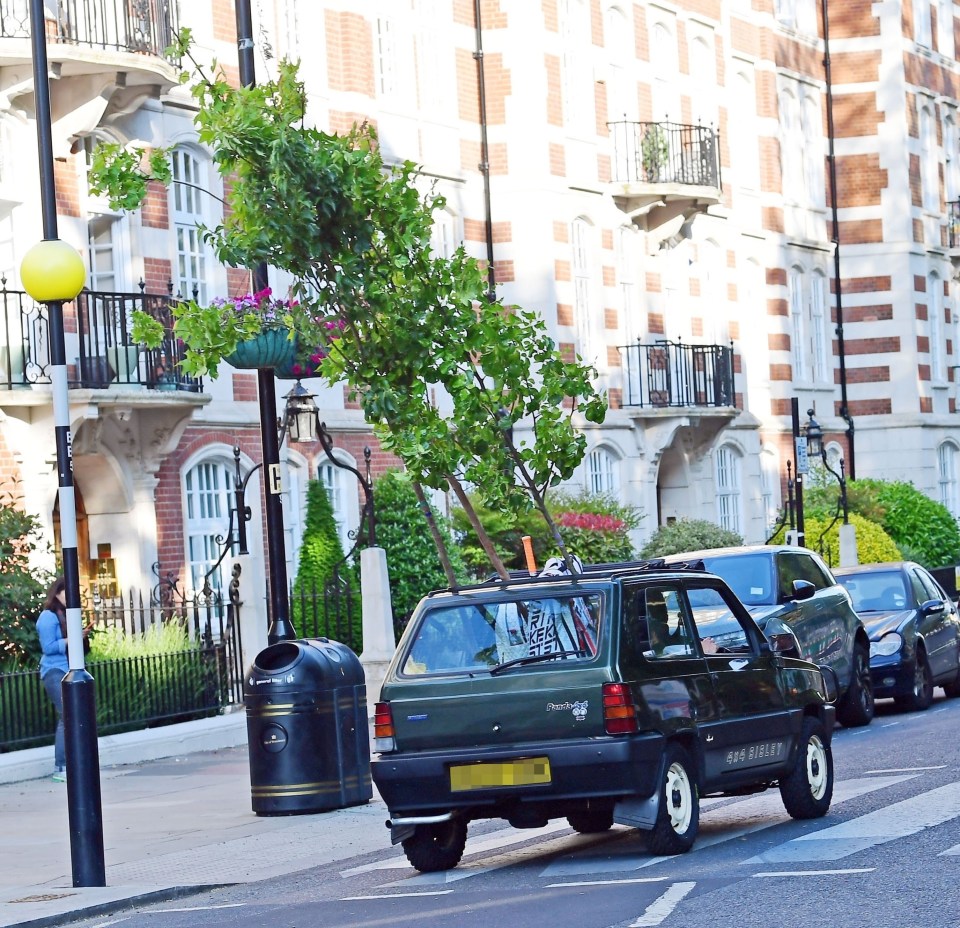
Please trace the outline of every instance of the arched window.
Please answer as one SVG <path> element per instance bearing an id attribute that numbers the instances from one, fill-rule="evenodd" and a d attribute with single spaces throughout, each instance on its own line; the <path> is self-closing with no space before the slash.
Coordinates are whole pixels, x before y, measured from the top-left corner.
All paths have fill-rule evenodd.
<path id="1" fill-rule="evenodd" d="M 802 156 L 805 142 L 803 134 L 799 100 L 793 87 L 785 87 L 780 94 L 782 191 L 785 199 L 794 203 L 803 202 L 803 192 L 804 184 Z"/>
<path id="2" fill-rule="evenodd" d="M 594 82 L 587 51 L 590 34 L 590 12 L 586 0 L 559 0 L 558 17 L 562 48 L 562 86 L 565 126 L 578 134 L 594 134 L 593 120 L 593 94 Z"/>
<path id="3" fill-rule="evenodd" d="M 326 489 L 333 513 L 341 543 L 345 552 L 349 549 L 347 531 L 347 522 L 345 509 L 344 488 L 343 490 L 345 472 L 331 463 L 325 462 L 318 465 L 317 470 L 317 478 Z"/>
<path id="4" fill-rule="evenodd" d="M 725 529 L 742 535 L 741 456 L 735 448 L 729 445 L 723 445 L 715 452 L 715 475 L 718 524 Z"/>
<path id="5" fill-rule="evenodd" d="M 619 491 L 619 463 L 610 452 L 601 447 L 590 452 L 587 459 L 588 479 L 588 488 L 591 493 L 599 495 L 616 495 Z"/>
<path id="6" fill-rule="evenodd" d="M 940 502 L 955 516 L 960 515 L 960 506 L 958 506 L 958 485 L 957 466 L 958 448 L 951 442 L 944 442 L 938 446 L 938 469 Z"/>
<path id="7" fill-rule="evenodd" d="M 233 487 L 233 468 L 225 458 L 210 458 L 193 465 L 184 475 L 183 489 L 185 504 L 185 533 L 190 584 L 193 590 L 202 590 L 206 576 L 221 555 L 222 548 L 216 539 L 225 537 L 228 529 Z M 224 589 L 223 564 L 209 578 L 210 586 L 215 589 Z"/>
<path id="8" fill-rule="evenodd" d="M 679 93 L 675 81 L 679 71 L 679 59 L 677 43 L 675 17 L 663 10 L 651 8 L 651 12 L 661 18 L 653 24 L 650 50 L 651 66 L 654 81 L 652 102 L 654 122 L 670 121 L 680 122 L 682 113 Z"/>
<path id="9" fill-rule="evenodd" d="M 794 380 L 815 385 L 828 382 L 827 362 L 826 277 L 819 269 L 809 273 L 799 266 L 794 266 L 789 272 L 788 283 L 791 329 L 791 340 Z"/>
<path id="10" fill-rule="evenodd" d="M 205 224 L 204 199 L 209 191 L 207 165 L 189 148 L 179 147 L 171 152 L 172 176 L 170 187 L 171 218 L 176 238 L 176 292 L 187 300 L 195 295 L 200 304 L 208 300 L 207 286 L 209 258 L 207 248 L 199 228 Z"/>
<path id="11" fill-rule="evenodd" d="M 605 44 L 609 57 L 609 77 L 607 89 L 608 99 L 608 119 L 612 121 L 637 119 L 637 100 L 636 87 L 632 73 L 635 56 L 632 39 L 633 31 L 628 17 L 620 7 L 612 6 L 606 10 L 604 22 L 604 34 Z"/>

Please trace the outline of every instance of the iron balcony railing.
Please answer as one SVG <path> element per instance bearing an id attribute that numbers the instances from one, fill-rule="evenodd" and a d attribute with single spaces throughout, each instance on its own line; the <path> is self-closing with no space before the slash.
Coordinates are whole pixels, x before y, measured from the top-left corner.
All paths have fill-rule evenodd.
<path id="1" fill-rule="evenodd" d="M 91 291 L 84 290 L 73 302 L 64 305 L 67 358 L 68 387 L 105 389 L 114 385 L 142 386 L 158 390 L 202 391 L 202 380 L 181 374 L 179 366 L 185 349 L 173 332 L 173 298 L 169 296 Z M 14 389 L 50 382 L 51 359 L 47 306 L 35 303 L 25 292 L 6 289 L 6 278 L 0 279 L 0 389 Z M 142 310 L 160 321 L 166 334 L 162 344 L 157 349 L 147 349 L 135 344 L 130 335 L 133 310 Z"/>
<path id="2" fill-rule="evenodd" d="M 173 44 L 175 34 L 179 29 L 179 12 L 176 0 L 47 0 L 44 4 L 48 41 L 87 47 L 150 55 L 167 58 L 166 49 Z M 30 34 L 30 0 L 0 0 L 0 38 L 28 38 Z"/>
<path id="3" fill-rule="evenodd" d="M 960 200 L 956 200 L 947 202 L 948 230 L 948 248 L 953 249 L 960 248 Z"/>
<path id="4" fill-rule="evenodd" d="M 652 184 L 675 183 L 720 188 L 719 135 L 714 129 L 699 125 L 685 125 L 668 122 L 640 122 L 624 120 L 607 124 L 613 139 L 612 181 L 622 183 L 641 183 Z"/>
<path id="5" fill-rule="evenodd" d="M 734 405 L 733 351 L 731 347 L 720 345 L 698 345 L 663 340 L 648 344 L 639 343 L 619 347 L 624 363 L 625 378 L 623 407 L 665 408 L 714 407 L 730 407 Z"/>

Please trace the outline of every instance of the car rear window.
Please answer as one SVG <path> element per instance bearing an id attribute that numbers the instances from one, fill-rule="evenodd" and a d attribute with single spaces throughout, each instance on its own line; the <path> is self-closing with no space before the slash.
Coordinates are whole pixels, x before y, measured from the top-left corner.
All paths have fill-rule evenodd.
<path id="1" fill-rule="evenodd" d="M 771 557 L 764 554 L 743 554 L 702 558 L 706 569 L 724 579 L 744 605 L 751 606 L 777 604 L 777 592 Z"/>
<path id="2" fill-rule="evenodd" d="M 885 611 L 905 608 L 907 600 L 906 590 L 902 573 L 893 571 L 885 572 L 871 572 L 859 574 L 846 575 L 836 578 L 849 592 L 854 610 L 859 612 L 872 611 Z"/>
<path id="3" fill-rule="evenodd" d="M 422 616 L 407 650 L 401 669 L 402 675 L 465 673 L 492 669 L 509 661 L 542 660 L 586 661 L 596 655 L 601 629 L 601 598 L 599 594 L 565 597 L 549 597 L 442 606 L 430 609 Z"/>

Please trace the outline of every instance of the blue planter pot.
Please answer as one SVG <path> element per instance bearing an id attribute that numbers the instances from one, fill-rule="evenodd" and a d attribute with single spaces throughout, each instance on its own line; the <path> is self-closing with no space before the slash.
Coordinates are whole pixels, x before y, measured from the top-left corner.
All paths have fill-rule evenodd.
<path id="1" fill-rule="evenodd" d="M 241 369 L 285 368 L 292 364 L 295 353 L 295 342 L 289 338 L 289 331 L 285 328 L 273 328 L 264 330 L 253 338 L 238 344 L 234 351 L 223 359 L 233 367 Z"/>

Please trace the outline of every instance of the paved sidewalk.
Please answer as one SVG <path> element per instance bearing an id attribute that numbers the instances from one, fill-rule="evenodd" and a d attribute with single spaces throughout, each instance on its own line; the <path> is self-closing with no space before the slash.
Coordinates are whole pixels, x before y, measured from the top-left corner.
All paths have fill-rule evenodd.
<path id="1" fill-rule="evenodd" d="M 72 883 L 66 785 L 45 777 L 0 784 L 0 926 L 59 926 L 79 918 L 122 908 L 126 902 L 151 897 L 172 897 L 198 887 L 260 880 L 390 847 L 386 808 L 376 794 L 368 804 L 308 815 L 258 817 L 251 810 L 247 747 L 243 744 L 123 765 L 107 766 L 101 750 L 101 783 L 107 887 L 74 889 Z M 164 749 L 155 745 L 148 749 L 162 754 Z M 138 750 L 132 741 L 127 750 Z M 49 769 L 48 755 L 42 761 Z"/>

